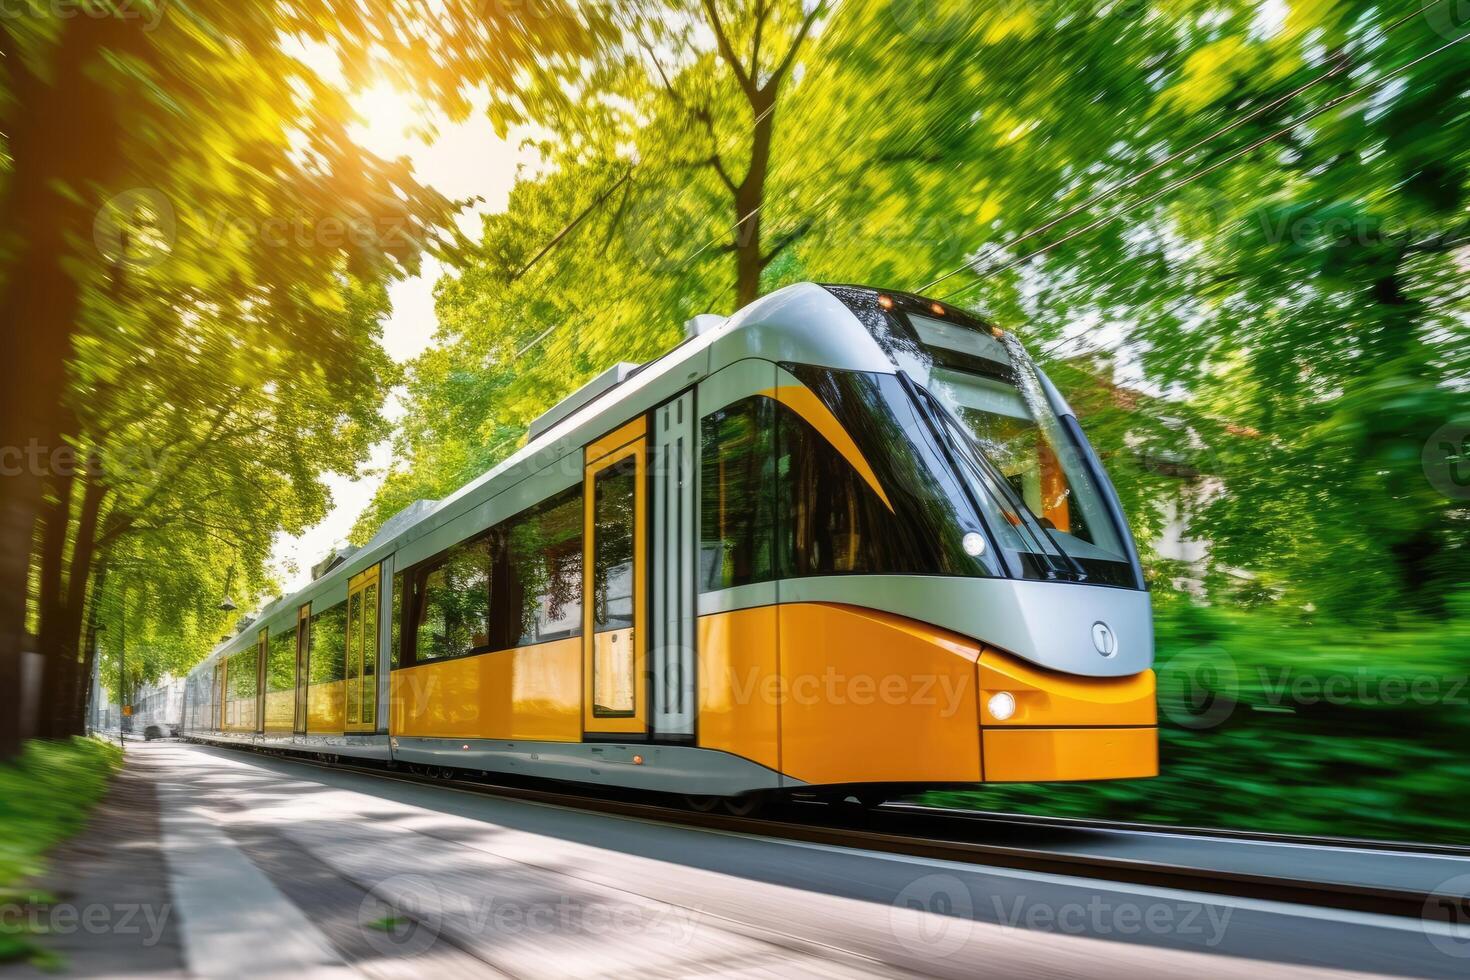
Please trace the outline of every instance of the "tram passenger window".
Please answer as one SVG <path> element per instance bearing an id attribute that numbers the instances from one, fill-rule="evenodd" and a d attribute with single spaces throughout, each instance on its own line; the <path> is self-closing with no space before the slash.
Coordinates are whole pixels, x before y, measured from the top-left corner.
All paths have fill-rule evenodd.
<path id="1" fill-rule="evenodd" d="M 773 415 L 775 404 L 768 398 L 751 396 L 705 416 L 701 424 L 701 535 L 699 572 L 702 592 L 772 580 L 775 576 L 775 456 Z"/>
<path id="2" fill-rule="evenodd" d="M 269 640 L 269 659 L 267 669 L 267 690 L 271 692 L 289 691 L 295 689 L 296 645 L 296 630 L 293 629 L 279 633 Z"/>
<path id="3" fill-rule="evenodd" d="M 310 622 L 308 662 L 311 684 L 330 683 L 344 679 L 345 657 L 346 605 L 345 601 L 313 615 Z"/>
<path id="4" fill-rule="evenodd" d="M 891 509 L 848 458 L 804 417 L 783 405 L 777 406 L 777 474 L 781 577 L 853 574 L 987 575 L 985 559 L 964 553 L 961 544 L 966 529 L 974 520 L 952 469 L 935 448 L 927 426 L 896 376 L 835 371 L 798 365 L 791 369 L 832 413 L 869 465 L 892 505 Z"/>
<path id="5" fill-rule="evenodd" d="M 497 529 L 497 535 L 503 543 L 491 591 L 496 620 L 496 650 L 524 646 L 579 635 L 581 630 L 583 513 L 580 487 L 574 487 L 512 518 Z"/>
<path id="6" fill-rule="evenodd" d="M 254 700 L 258 693 L 258 650 L 253 648 L 236 655 L 231 660 L 227 674 L 230 684 L 230 699 L 235 700 Z"/>
<path id="7" fill-rule="evenodd" d="M 436 564 L 422 573 L 416 588 L 417 604 L 415 650 L 418 663 L 461 656 L 489 648 L 490 538 L 482 538 L 455 546 Z"/>
<path id="8" fill-rule="evenodd" d="M 407 575 L 400 571 L 394 574 L 391 599 L 390 638 L 390 669 L 397 669 L 403 665 L 404 657 L 402 647 L 403 634 L 402 630 L 403 612 L 406 600 L 405 588 Z"/>
<path id="9" fill-rule="evenodd" d="M 635 543 L 638 468 L 636 457 L 629 456 L 597 472 L 593 478 L 593 610 L 594 630 L 591 685 L 593 717 L 632 717 L 636 712 L 637 691 L 636 652 L 634 637 Z"/>
<path id="10" fill-rule="evenodd" d="M 363 590 L 363 620 L 362 685 L 360 723 L 374 724 L 377 693 L 375 681 L 378 652 L 378 617 L 379 605 L 378 584 L 374 581 Z"/>
<path id="11" fill-rule="evenodd" d="M 593 571 L 594 603 L 594 628 L 598 631 L 633 627 L 634 555 L 634 537 L 636 494 L 636 462 L 632 456 L 597 473 L 594 479 L 594 520 L 595 530 Z"/>

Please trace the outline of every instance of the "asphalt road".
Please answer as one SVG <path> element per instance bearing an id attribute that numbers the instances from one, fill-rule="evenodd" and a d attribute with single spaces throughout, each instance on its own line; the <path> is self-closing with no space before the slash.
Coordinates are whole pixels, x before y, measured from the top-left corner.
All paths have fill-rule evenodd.
<path id="1" fill-rule="evenodd" d="M 229 750 L 167 742 L 128 746 L 129 761 L 157 784 L 165 849 L 185 957 L 195 975 L 260 977 L 304 972 L 369 976 L 470 975 L 549 976 L 808 976 L 891 975 L 1036 977 L 1313 976 L 1346 971 L 1422 976 L 1463 976 L 1470 972 L 1470 931 L 1442 924 L 984 867 L 671 826 L 356 774 Z"/>

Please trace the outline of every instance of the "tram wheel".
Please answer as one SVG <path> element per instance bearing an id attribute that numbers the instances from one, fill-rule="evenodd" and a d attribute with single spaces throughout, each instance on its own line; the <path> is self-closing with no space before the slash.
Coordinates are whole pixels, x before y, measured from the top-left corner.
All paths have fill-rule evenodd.
<path id="1" fill-rule="evenodd" d="M 685 805 L 694 812 L 707 813 L 714 811 L 720 804 L 720 797 L 706 796 L 686 795 L 684 799 Z"/>
<path id="2" fill-rule="evenodd" d="M 748 793 L 738 796 L 721 798 L 720 803 L 725 812 L 735 817 L 749 817 L 754 816 L 762 810 L 766 802 L 766 797 L 759 793 Z"/>

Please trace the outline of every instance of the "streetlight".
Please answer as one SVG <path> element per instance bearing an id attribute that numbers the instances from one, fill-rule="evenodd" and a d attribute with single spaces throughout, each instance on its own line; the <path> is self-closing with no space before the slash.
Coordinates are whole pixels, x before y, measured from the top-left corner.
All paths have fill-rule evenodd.
<path id="1" fill-rule="evenodd" d="M 236 611 L 237 607 L 230 597 L 231 586 L 235 569 L 233 565 L 227 570 L 227 580 L 225 585 L 223 598 L 217 608 L 221 611 L 226 612 L 232 612 Z"/>

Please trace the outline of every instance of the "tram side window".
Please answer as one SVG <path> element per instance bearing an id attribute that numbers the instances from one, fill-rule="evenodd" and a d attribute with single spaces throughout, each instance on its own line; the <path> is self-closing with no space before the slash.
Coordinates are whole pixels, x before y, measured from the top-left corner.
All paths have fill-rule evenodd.
<path id="1" fill-rule="evenodd" d="M 987 575 L 984 559 L 964 553 L 961 542 L 968 523 L 959 508 L 964 498 L 950 468 L 936 453 L 929 430 L 896 376 L 847 372 L 797 365 L 791 370 L 824 404 L 872 469 L 876 481 L 892 503 L 891 510 L 850 460 L 811 421 L 782 404 L 777 410 L 780 565 L 782 578 L 843 574 Z"/>
<path id="2" fill-rule="evenodd" d="M 775 454 L 773 415 L 776 403 L 765 397 L 751 396 L 705 416 L 701 424 L 701 509 L 700 578 L 702 591 L 711 591 L 774 579 L 776 567 Z"/>
<path id="3" fill-rule="evenodd" d="M 495 573 L 492 584 L 492 605 L 495 615 L 493 649 L 506 649 L 571 637 L 581 633 L 583 516 L 581 487 L 574 487 L 511 518 L 496 529 Z"/>
<path id="4" fill-rule="evenodd" d="M 415 660 L 420 663 L 456 657 L 488 649 L 490 645 L 489 618 L 490 538 L 482 537 L 453 547 L 440 559 L 419 573 L 415 589 Z"/>
<path id="5" fill-rule="evenodd" d="M 598 472 L 593 481 L 593 517 L 595 526 L 593 566 L 593 615 L 595 631 L 629 628 L 634 624 L 634 539 L 637 471 L 634 459 L 629 457 Z"/>
<path id="6" fill-rule="evenodd" d="M 344 679 L 345 657 L 346 606 L 345 601 L 312 616 L 309 635 L 309 670 L 311 683 L 315 684 L 335 682 Z"/>
<path id="7" fill-rule="evenodd" d="M 231 700 L 254 700 L 258 693 L 258 652 L 253 648 L 236 655 L 231 659 L 227 675 L 229 682 Z"/>
<path id="8" fill-rule="evenodd" d="M 393 576 L 392 585 L 390 623 L 390 669 L 397 669 L 404 664 L 404 653 L 402 649 L 403 626 L 403 612 L 407 599 L 405 591 L 407 576 L 405 572 L 399 571 Z"/>
<path id="9" fill-rule="evenodd" d="M 296 629 L 280 632 L 269 640 L 269 658 L 267 666 L 267 690 L 271 692 L 289 691 L 295 688 Z"/>

